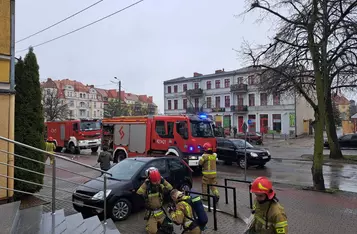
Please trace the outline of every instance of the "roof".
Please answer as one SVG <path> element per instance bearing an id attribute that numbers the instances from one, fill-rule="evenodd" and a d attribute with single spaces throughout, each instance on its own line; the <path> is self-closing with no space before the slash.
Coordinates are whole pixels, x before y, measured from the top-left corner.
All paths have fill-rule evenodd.
<path id="1" fill-rule="evenodd" d="M 345 97 L 342 95 L 338 95 L 336 94 L 333 98 L 334 102 L 339 105 L 350 105 L 350 101 Z"/>
<path id="2" fill-rule="evenodd" d="M 357 119 L 357 113 L 352 116 L 351 115 L 351 119 Z"/>
<path id="3" fill-rule="evenodd" d="M 251 66 L 247 66 L 249 67 L 246 67 L 231 71 L 223 71 L 216 73 L 204 75 L 190 77 L 186 78 L 187 77 L 181 77 L 168 80 L 164 81 L 163 83 L 165 84 L 182 83 L 197 80 L 213 78 L 226 76 L 235 75 L 243 75 L 243 74 L 256 72 L 261 69 L 260 68 Z"/>

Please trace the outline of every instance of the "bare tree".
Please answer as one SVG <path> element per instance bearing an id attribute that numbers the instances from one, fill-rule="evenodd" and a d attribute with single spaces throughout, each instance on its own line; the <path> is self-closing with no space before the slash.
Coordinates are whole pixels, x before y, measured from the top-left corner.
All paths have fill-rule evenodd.
<path id="1" fill-rule="evenodd" d="M 315 114 L 314 126 L 315 130 L 315 138 L 314 157 L 312 169 L 314 189 L 325 190 L 322 167 L 323 157 L 323 130 L 326 123 L 329 141 L 331 148 L 331 157 L 339 158 L 343 157 L 337 143 L 336 129 L 334 121 L 332 100 L 331 95 L 333 89 L 344 88 L 355 88 L 357 83 L 355 75 L 357 70 L 357 0 L 249 0 L 250 4 L 248 11 L 255 10 L 260 10 L 267 15 L 275 16 L 278 20 L 278 28 L 275 36 L 270 44 L 254 47 L 245 45 L 243 51 L 250 59 L 254 66 L 261 68 L 261 87 L 272 92 L 292 92 L 303 96 L 310 104 L 314 110 Z"/>
<path id="2" fill-rule="evenodd" d="M 108 118 L 112 118 L 116 116 L 128 116 L 130 111 L 129 110 L 130 107 L 125 103 L 121 102 L 119 105 L 119 100 L 115 99 L 110 101 L 104 106 L 104 117 Z"/>
<path id="3" fill-rule="evenodd" d="M 55 89 L 46 89 L 44 93 L 43 94 L 43 101 L 44 115 L 46 120 L 49 121 L 60 120 L 64 120 L 68 118 L 69 112 L 68 105 L 62 100 L 58 97 L 58 91 Z"/>

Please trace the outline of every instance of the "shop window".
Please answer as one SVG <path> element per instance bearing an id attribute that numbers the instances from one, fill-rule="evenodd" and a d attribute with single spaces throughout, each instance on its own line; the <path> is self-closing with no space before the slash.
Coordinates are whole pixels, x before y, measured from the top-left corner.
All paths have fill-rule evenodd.
<path id="1" fill-rule="evenodd" d="M 273 130 L 279 133 L 281 132 L 281 114 L 273 114 Z"/>

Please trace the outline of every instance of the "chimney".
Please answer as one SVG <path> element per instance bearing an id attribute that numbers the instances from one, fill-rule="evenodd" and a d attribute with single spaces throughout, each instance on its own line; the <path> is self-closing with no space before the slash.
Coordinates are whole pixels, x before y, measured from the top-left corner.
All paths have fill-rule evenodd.
<path id="1" fill-rule="evenodd" d="M 202 76 L 202 74 L 197 72 L 195 72 L 194 71 L 193 76 L 196 77 Z"/>
<path id="2" fill-rule="evenodd" d="M 216 69 L 215 74 L 222 73 L 224 72 L 224 68 L 223 70 L 217 70 Z"/>

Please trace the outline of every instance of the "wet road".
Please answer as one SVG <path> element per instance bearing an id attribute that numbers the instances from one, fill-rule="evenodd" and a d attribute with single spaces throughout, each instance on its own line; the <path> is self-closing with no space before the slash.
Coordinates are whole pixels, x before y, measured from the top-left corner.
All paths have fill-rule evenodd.
<path id="1" fill-rule="evenodd" d="M 311 169 L 312 163 L 308 161 L 288 160 L 276 160 L 272 159 L 269 163 L 266 164 L 266 168 L 262 169 L 258 169 L 253 167 L 247 169 L 247 179 L 253 179 L 259 176 L 265 176 L 270 178 L 276 182 L 289 184 L 303 186 L 312 186 L 312 180 Z M 326 164 L 323 166 L 324 178 L 326 187 L 336 189 L 353 192 L 357 192 L 357 165 L 353 164 Z M 235 165 L 230 166 L 221 164 L 218 166 L 219 176 L 225 178 L 230 177 L 242 179 L 244 178 L 244 171 Z"/>

